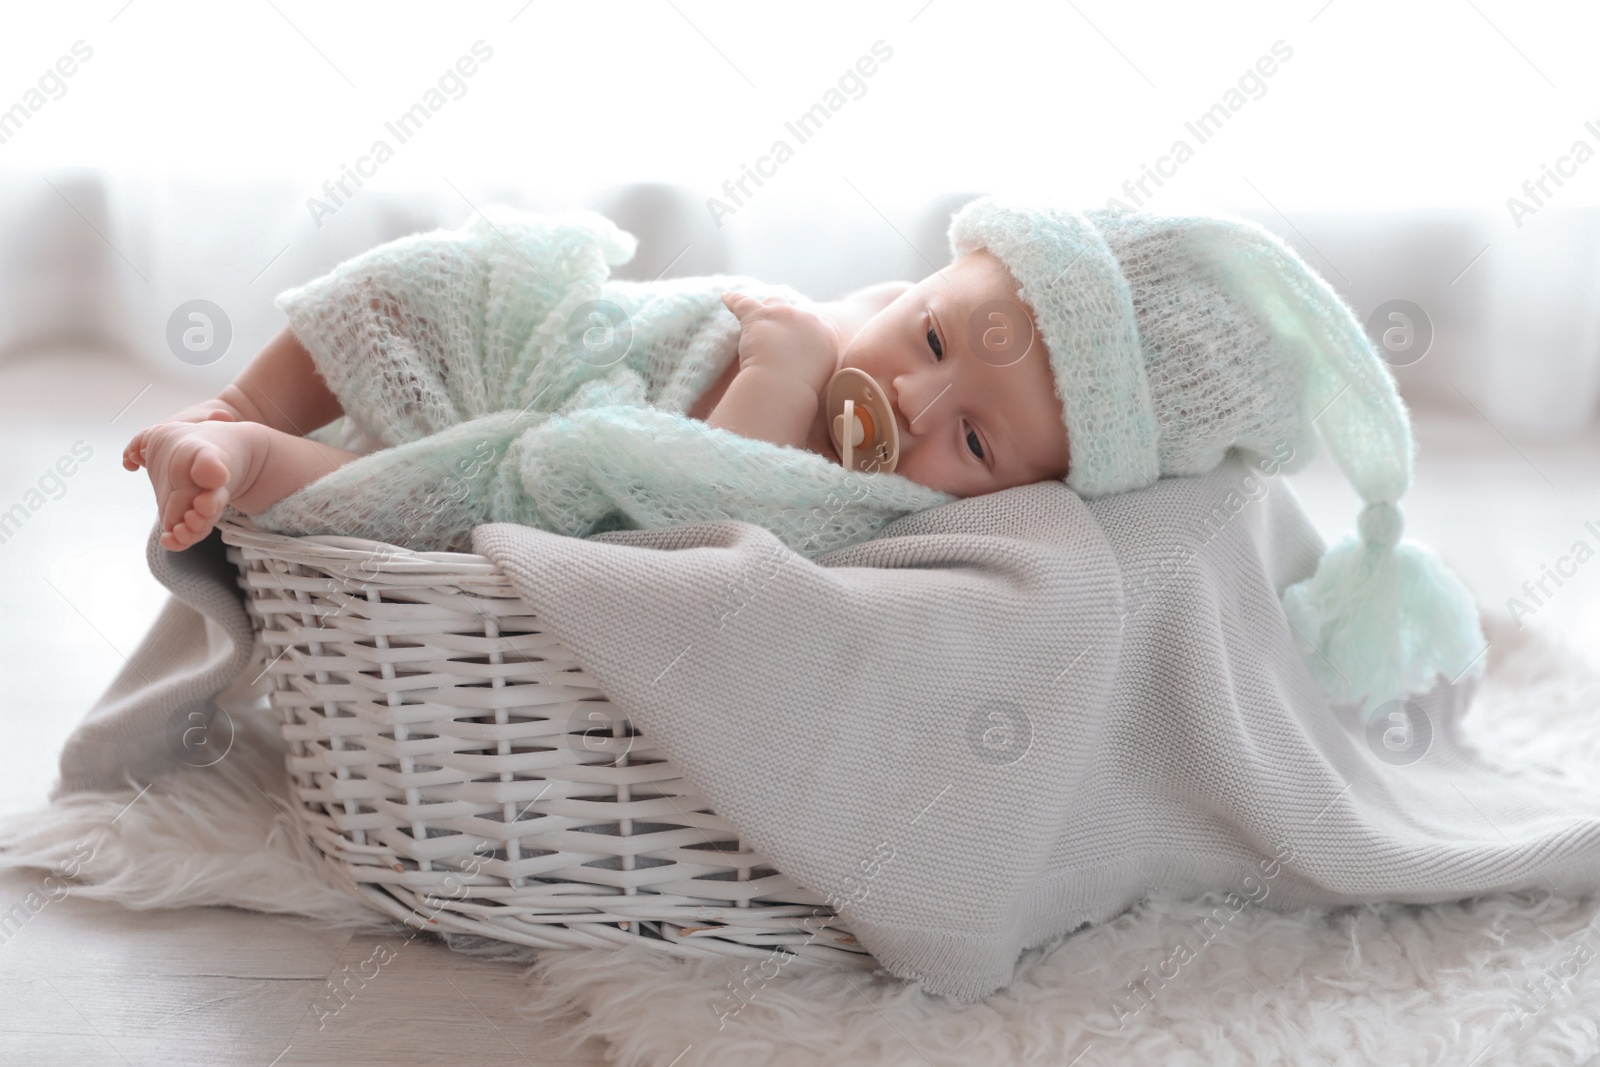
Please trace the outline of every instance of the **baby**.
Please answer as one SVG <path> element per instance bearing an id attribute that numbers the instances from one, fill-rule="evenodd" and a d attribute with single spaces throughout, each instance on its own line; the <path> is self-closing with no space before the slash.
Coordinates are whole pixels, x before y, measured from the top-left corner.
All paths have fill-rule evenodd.
<path id="1" fill-rule="evenodd" d="M 843 367 L 864 371 L 881 390 L 898 427 L 898 456 L 892 472 L 932 489 L 963 498 L 1067 475 L 1069 463 L 1068 435 L 1045 344 L 1014 277 L 996 256 L 979 248 L 917 283 L 881 283 L 828 303 L 806 305 L 730 291 L 721 298 L 740 326 L 737 353 L 686 415 L 738 435 L 805 450 L 841 462 L 831 437 L 826 387 Z M 360 455 L 301 436 L 344 413 L 295 333 L 286 327 L 214 398 L 194 405 L 136 434 L 124 450 L 125 469 L 147 468 L 159 505 L 162 547 L 181 552 L 207 536 L 228 504 L 246 515 L 255 515 Z"/>
<path id="2" fill-rule="evenodd" d="M 1398 502 L 1412 479 L 1411 426 L 1391 373 L 1344 300 L 1276 235 L 1244 219 L 1101 210 L 986 195 L 958 209 L 947 232 L 954 262 L 915 285 L 882 284 L 820 306 L 781 286 L 722 276 L 641 283 L 610 278 L 609 268 L 630 258 L 637 243 L 598 214 L 535 218 L 507 209 L 453 231 L 416 235 L 367 252 L 277 299 L 291 322 L 221 394 L 135 436 L 124 465 L 148 467 L 161 510 L 161 545 L 181 551 L 208 534 L 227 505 L 282 533 L 336 532 L 407 547 L 458 544 L 482 523 L 518 522 L 570 536 L 711 520 L 752 521 L 808 559 L 870 539 L 899 518 L 959 500 L 1058 478 L 1083 502 L 1156 486 L 1161 479 L 1206 475 L 1235 452 L 1267 477 L 1303 468 L 1321 439 L 1363 502 L 1355 534 L 1324 550 L 1313 575 L 1281 591 L 1286 621 L 1330 703 L 1358 705 L 1428 688 L 1436 675 L 1458 679 L 1485 646 L 1473 597 L 1427 547 L 1405 539 Z M 1140 607 L 1172 592 L 1217 597 L 1186 564 L 1252 499 L 1230 491 L 1225 512 L 1169 515 L 1127 553 L 1152 561 L 1128 588 Z M 590 350 L 590 307 L 618 310 L 630 343 Z M 382 439 L 377 452 L 351 453 L 306 436 L 342 414 L 342 446 Z M 972 527 L 1004 533 L 1008 507 L 962 506 Z M 835 407 L 848 389 L 861 390 L 853 422 Z M 1051 507 L 1061 494 L 1039 492 L 1020 503 Z M 967 558 L 960 540 L 943 543 L 951 561 Z"/>

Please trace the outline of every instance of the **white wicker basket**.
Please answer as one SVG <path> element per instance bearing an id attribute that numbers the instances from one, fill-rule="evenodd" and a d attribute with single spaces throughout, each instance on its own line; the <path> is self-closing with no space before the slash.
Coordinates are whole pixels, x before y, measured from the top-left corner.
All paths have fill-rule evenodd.
<path id="1" fill-rule="evenodd" d="M 487 937 L 532 948 L 643 943 L 686 954 L 767 957 L 779 950 L 822 962 L 873 965 L 823 897 L 797 885 L 745 846 L 731 826 L 602 692 L 569 650 L 545 629 L 505 575 L 486 557 L 468 553 L 415 551 L 363 539 L 326 536 L 291 537 L 265 531 L 230 509 L 219 524 L 264 648 L 272 705 L 281 714 L 297 820 L 310 837 L 376 907 L 416 927 Z"/>

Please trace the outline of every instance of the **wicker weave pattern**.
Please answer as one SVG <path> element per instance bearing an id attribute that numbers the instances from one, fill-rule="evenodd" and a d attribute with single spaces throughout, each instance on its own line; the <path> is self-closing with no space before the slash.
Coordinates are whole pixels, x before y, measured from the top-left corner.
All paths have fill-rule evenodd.
<path id="1" fill-rule="evenodd" d="M 317 846 L 378 908 L 413 925 L 474 934 L 538 948 L 643 942 L 689 954 L 768 956 L 776 945 L 807 958 L 864 965 L 871 961 L 823 898 L 797 885 L 744 845 L 733 828 L 600 690 L 573 654 L 548 632 L 493 562 L 477 554 L 415 551 L 356 538 L 275 535 L 230 510 L 219 525 L 265 649 L 272 704 L 282 717 L 296 817 Z"/>

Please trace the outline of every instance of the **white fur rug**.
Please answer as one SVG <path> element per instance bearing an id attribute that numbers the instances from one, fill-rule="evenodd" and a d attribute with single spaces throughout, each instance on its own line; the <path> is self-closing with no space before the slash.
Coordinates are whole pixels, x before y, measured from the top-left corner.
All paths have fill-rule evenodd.
<path id="1" fill-rule="evenodd" d="M 545 951 L 528 967 L 528 1015 L 587 1012 L 574 1042 L 599 1034 L 609 1043 L 608 1059 L 622 1067 L 714 1065 L 976 1064 L 1129 1065 L 1333 1064 L 1578 1065 L 1600 1058 L 1600 901 L 1577 902 L 1533 893 L 1480 898 L 1450 905 L 1347 908 L 1285 915 L 1209 902 L 1149 901 L 1117 920 L 1025 954 L 1010 988 L 968 1008 L 869 972 L 763 968 L 763 961 L 684 961 L 647 949 Z M 273 802 L 283 796 L 282 748 L 270 726 L 238 715 L 235 750 L 214 769 L 162 779 L 132 805 L 135 793 L 84 796 L 0 822 L 0 866 L 60 867 L 91 846 L 76 893 L 140 908 L 227 904 L 263 911 L 308 914 L 341 926 L 388 927 L 350 895 Z M 1465 722 L 1466 737 L 1507 763 L 1540 765 L 1591 782 L 1600 780 L 1600 670 L 1574 650 L 1491 617 L 1488 678 Z M 474 954 L 518 956 L 494 943 L 459 938 L 452 946 Z"/>

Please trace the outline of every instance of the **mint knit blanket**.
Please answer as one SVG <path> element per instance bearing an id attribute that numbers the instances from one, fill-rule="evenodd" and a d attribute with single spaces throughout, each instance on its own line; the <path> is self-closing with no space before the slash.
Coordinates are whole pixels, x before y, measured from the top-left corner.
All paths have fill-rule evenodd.
<path id="1" fill-rule="evenodd" d="M 851 471 L 814 452 L 738 436 L 685 414 L 737 353 L 738 323 L 719 298 L 728 289 L 804 300 L 791 289 L 731 275 L 640 282 L 610 279 L 610 269 L 632 258 L 636 239 L 592 211 L 540 216 L 495 206 L 460 228 L 407 236 L 361 254 L 276 300 L 346 414 L 307 436 L 363 454 L 254 517 L 259 526 L 282 533 L 354 535 L 415 549 L 466 550 L 474 525 L 510 522 L 571 536 L 729 518 L 757 523 L 806 558 L 869 539 L 895 518 L 956 499 L 899 475 Z"/>

